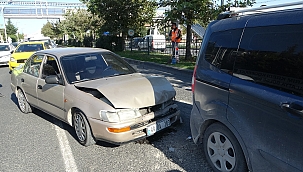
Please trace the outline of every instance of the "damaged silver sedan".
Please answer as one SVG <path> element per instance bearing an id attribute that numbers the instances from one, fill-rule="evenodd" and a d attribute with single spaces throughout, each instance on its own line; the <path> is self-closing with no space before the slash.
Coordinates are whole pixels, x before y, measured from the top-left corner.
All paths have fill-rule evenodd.
<path id="1" fill-rule="evenodd" d="M 33 108 L 37 108 L 61 120 L 74 127 L 78 139 L 81 144 L 87 146 L 94 144 L 98 139 L 116 144 L 120 144 L 145 138 L 169 126 L 178 121 L 180 112 L 174 102 L 175 90 L 165 78 L 156 76 L 145 76 L 139 73 L 121 58 L 115 54 L 107 50 L 90 48 L 61 48 L 41 51 L 37 52 L 30 57 L 24 65 L 19 67 L 12 71 L 11 78 L 11 87 L 17 98 L 19 107 L 23 113 L 27 113 L 31 112 Z"/>

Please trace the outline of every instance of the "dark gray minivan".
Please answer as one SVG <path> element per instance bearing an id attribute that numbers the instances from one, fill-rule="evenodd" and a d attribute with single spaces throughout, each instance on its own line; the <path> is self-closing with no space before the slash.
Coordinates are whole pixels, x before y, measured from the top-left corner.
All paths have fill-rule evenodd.
<path id="1" fill-rule="evenodd" d="M 214 171 L 222 171 L 241 172 L 245 171 L 266 172 L 294 172 L 303 171 L 303 9 L 289 9 L 261 12 L 253 12 L 249 14 L 231 13 L 233 15 L 226 15 L 209 24 L 204 37 L 194 71 L 192 87 L 193 95 L 193 108 L 191 113 L 190 122 L 192 136 L 195 143 L 202 143 L 206 158 Z"/>

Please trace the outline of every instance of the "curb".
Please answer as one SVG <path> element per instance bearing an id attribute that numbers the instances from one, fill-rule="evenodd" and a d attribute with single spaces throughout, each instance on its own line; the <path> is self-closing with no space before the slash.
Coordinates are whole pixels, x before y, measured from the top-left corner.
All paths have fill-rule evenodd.
<path id="1" fill-rule="evenodd" d="M 173 70 L 186 73 L 191 75 L 193 74 L 193 70 L 186 69 L 182 69 L 175 67 L 170 66 L 162 64 L 160 64 L 152 62 L 148 62 L 137 60 L 132 59 L 124 57 L 121 57 L 129 63 L 137 65 L 146 65 L 154 67 L 163 69 L 164 68 L 168 70 Z"/>

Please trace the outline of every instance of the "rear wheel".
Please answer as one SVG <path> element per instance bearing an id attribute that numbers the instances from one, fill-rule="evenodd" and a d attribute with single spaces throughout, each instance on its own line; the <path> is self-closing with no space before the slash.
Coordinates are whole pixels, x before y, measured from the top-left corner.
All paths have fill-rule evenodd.
<path id="1" fill-rule="evenodd" d="M 204 134 L 203 141 L 203 146 L 207 161 L 212 167 L 214 171 L 219 172 L 246 172 L 248 171 L 244 155 L 240 145 L 236 138 L 228 128 L 221 124 L 216 123 L 209 126 L 206 130 Z"/>
<path id="2" fill-rule="evenodd" d="M 32 112 L 31 106 L 29 104 L 22 90 L 20 89 L 17 90 L 17 95 L 18 103 L 20 111 L 26 114 Z"/>
<path id="3" fill-rule="evenodd" d="M 91 130 L 88 122 L 86 118 L 82 112 L 78 110 L 73 114 L 73 123 L 74 127 L 79 143 L 85 146 L 89 146 L 94 144 L 96 143 L 91 132 Z"/>

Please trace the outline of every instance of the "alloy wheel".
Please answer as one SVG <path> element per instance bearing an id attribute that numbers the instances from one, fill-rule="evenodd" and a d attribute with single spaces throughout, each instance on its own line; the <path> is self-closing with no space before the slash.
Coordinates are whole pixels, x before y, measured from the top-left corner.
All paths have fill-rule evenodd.
<path id="1" fill-rule="evenodd" d="M 82 142 L 84 142 L 86 140 L 87 136 L 87 131 L 86 127 L 85 122 L 81 114 L 79 113 L 75 113 L 74 118 L 74 126 L 78 139 Z"/>
<path id="2" fill-rule="evenodd" d="M 207 153 L 214 166 L 220 171 L 224 171 L 228 172 L 232 171 L 235 167 L 236 163 L 236 159 L 235 150 L 231 142 L 226 136 L 219 132 L 214 132 L 208 137 L 207 144 Z"/>
<path id="3" fill-rule="evenodd" d="M 26 101 L 27 101 L 24 95 L 21 91 L 19 91 L 18 96 L 18 103 L 21 111 L 24 112 L 26 111 Z"/>

